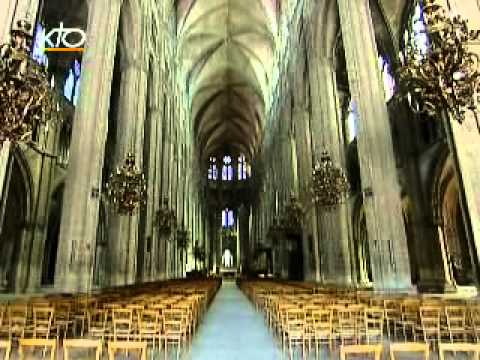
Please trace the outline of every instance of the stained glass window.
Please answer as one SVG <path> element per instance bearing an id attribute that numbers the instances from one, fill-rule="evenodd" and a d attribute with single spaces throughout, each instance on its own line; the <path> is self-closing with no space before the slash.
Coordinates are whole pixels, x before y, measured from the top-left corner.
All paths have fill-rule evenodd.
<path id="1" fill-rule="evenodd" d="M 246 159 L 244 155 L 241 155 L 238 160 L 238 180 L 246 180 L 249 175 L 247 169 L 247 163 Z"/>
<path id="2" fill-rule="evenodd" d="M 225 181 L 229 181 L 233 180 L 233 173 L 232 158 L 229 156 L 224 156 L 223 160 L 222 175 L 222 180 Z"/>
<path id="3" fill-rule="evenodd" d="M 72 101 L 74 91 L 75 83 L 75 78 L 73 73 L 73 69 L 69 69 L 68 75 L 66 78 L 64 86 L 64 90 L 63 92 L 65 97 L 70 101 Z"/>
<path id="4" fill-rule="evenodd" d="M 228 208 L 222 211 L 222 227 L 230 227 L 234 226 L 234 217 L 233 210 L 229 210 Z"/>
<path id="5" fill-rule="evenodd" d="M 44 48 L 45 29 L 39 22 L 36 26 L 34 36 L 32 50 L 31 55 L 34 60 L 39 64 L 48 67 L 48 58 L 45 53 Z"/>
<path id="6" fill-rule="evenodd" d="M 210 157 L 209 161 L 208 178 L 210 180 L 217 180 L 218 176 L 218 172 L 217 168 L 216 159 L 215 157 Z"/>
<path id="7" fill-rule="evenodd" d="M 348 143 L 350 143 L 355 139 L 358 134 L 358 117 L 357 106 L 355 102 L 356 101 L 351 100 L 350 103 L 348 111 L 347 120 L 347 137 Z"/>
<path id="8" fill-rule="evenodd" d="M 396 82 L 392 72 L 391 63 L 387 56 L 379 55 L 378 60 L 380 70 L 382 77 L 384 89 L 385 97 L 386 101 L 388 101 L 394 96 L 396 88 Z"/>
<path id="9" fill-rule="evenodd" d="M 76 106 L 78 99 L 80 88 L 81 65 L 79 61 L 75 59 L 71 67 L 68 71 L 68 74 L 65 81 L 64 88 L 63 92 L 65 97 Z"/>
<path id="10" fill-rule="evenodd" d="M 423 11 L 423 0 L 417 0 L 412 13 L 408 21 L 406 29 L 404 35 L 404 51 L 409 48 L 415 49 L 418 54 L 426 55 L 429 48 L 429 43 L 428 30 L 426 25 L 424 16 Z"/>

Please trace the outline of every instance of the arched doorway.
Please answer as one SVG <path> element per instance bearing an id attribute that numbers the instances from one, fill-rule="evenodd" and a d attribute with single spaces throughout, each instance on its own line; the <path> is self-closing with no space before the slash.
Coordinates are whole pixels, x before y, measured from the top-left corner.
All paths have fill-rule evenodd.
<path id="1" fill-rule="evenodd" d="M 60 230 L 62 206 L 63 204 L 63 199 L 64 185 L 62 184 L 54 191 L 51 200 L 49 215 L 48 220 L 47 235 L 45 243 L 43 260 L 41 284 L 44 285 L 53 285 L 54 281 L 58 247 Z"/>
<path id="2" fill-rule="evenodd" d="M 449 276 L 454 285 L 464 286 L 474 284 L 475 275 L 464 221 L 460 203 L 460 191 L 451 155 L 443 161 L 443 165 L 438 168 L 434 183 L 433 205 L 434 215 L 440 225 L 441 233 L 441 241 L 443 242 L 444 254 L 444 259 Z"/>
<path id="3" fill-rule="evenodd" d="M 3 219 L 0 236 L 0 252 L 2 255 L 0 258 L 0 289 L 4 291 L 14 291 L 16 283 L 17 267 L 21 250 L 21 245 L 24 237 L 25 229 L 28 224 L 28 216 L 30 187 L 25 169 L 19 159 L 18 154 L 14 152 L 10 159 L 7 181 L 5 187 L 5 196 L 2 200 Z"/>
<path id="4" fill-rule="evenodd" d="M 353 214 L 353 227 L 354 247 L 357 272 L 357 281 L 359 285 L 371 285 L 373 280 L 372 271 L 370 252 L 369 253 L 368 235 L 365 210 L 362 201 L 358 201 Z"/>
<path id="5" fill-rule="evenodd" d="M 458 184 L 456 180 L 452 178 L 448 184 L 443 197 L 442 208 L 442 214 L 443 232 L 448 261 L 452 277 L 457 285 L 472 285 L 474 280 L 473 272 L 473 268 L 469 252 L 468 243 L 462 214 L 460 206 Z"/>

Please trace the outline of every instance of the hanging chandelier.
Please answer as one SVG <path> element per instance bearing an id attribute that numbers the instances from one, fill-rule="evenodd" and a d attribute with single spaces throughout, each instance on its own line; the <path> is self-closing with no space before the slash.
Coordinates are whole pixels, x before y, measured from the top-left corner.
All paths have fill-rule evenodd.
<path id="1" fill-rule="evenodd" d="M 46 70 L 29 56 L 32 37 L 29 33 L 31 29 L 31 24 L 24 20 L 19 20 L 16 27 L 11 32 L 11 43 L 0 45 L 0 142 L 8 140 L 14 142 L 27 141 L 37 129 L 51 119 L 53 114 L 58 111 L 58 102 L 54 93 L 51 89 Z"/>
<path id="2" fill-rule="evenodd" d="M 182 226 L 177 230 L 176 237 L 177 243 L 177 247 L 182 250 L 186 250 L 188 246 L 189 242 L 188 232 L 183 223 Z"/>
<path id="3" fill-rule="evenodd" d="M 480 80 L 480 74 L 478 65 L 479 59 L 478 55 L 469 51 L 469 43 L 480 39 L 480 31 L 473 31 L 468 29 L 467 21 L 459 16 L 449 16 L 444 8 L 438 4 L 436 0 L 424 0 L 423 12 L 429 38 L 429 42 L 427 51 L 418 48 L 413 44 L 408 44 L 404 55 L 400 53 L 401 67 L 399 73 L 402 95 L 406 96 L 412 109 L 416 112 L 436 117 L 440 111 L 446 110 L 452 117 L 460 123 L 464 121 L 467 110 L 476 112 L 479 98 Z"/>
<path id="4" fill-rule="evenodd" d="M 132 216 L 136 209 L 146 202 L 146 182 L 143 172 L 135 165 L 135 157 L 132 153 L 128 153 L 123 165 L 121 167 L 117 167 L 116 171 L 112 173 L 107 184 L 107 195 L 109 200 L 115 207 L 118 213 L 122 215 L 128 215 Z"/>
<path id="5" fill-rule="evenodd" d="M 175 229 L 176 225 L 176 216 L 173 210 L 169 208 L 168 203 L 168 197 L 164 197 L 162 205 L 156 213 L 156 226 L 161 234 L 169 235 Z"/>
<path id="6" fill-rule="evenodd" d="M 347 177 L 342 168 L 335 166 L 328 152 L 324 151 L 321 157 L 321 161 L 315 165 L 312 176 L 312 188 L 313 202 L 318 205 L 327 209 L 330 209 L 344 202 L 349 193 L 350 187 Z"/>
<path id="7" fill-rule="evenodd" d="M 290 232 L 294 232 L 301 231 L 303 220 L 303 209 L 301 204 L 297 197 L 292 193 L 289 201 L 285 207 L 284 214 L 280 221 L 280 226 L 282 230 Z"/>

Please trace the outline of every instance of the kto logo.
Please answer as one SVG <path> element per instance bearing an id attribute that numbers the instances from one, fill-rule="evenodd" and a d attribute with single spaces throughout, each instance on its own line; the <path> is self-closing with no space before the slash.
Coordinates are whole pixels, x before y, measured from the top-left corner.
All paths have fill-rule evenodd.
<path id="1" fill-rule="evenodd" d="M 83 47 L 86 41 L 86 32 L 78 28 L 65 28 L 63 22 L 60 22 L 59 27 L 53 29 L 49 32 L 44 35 L 44 48 L 43 46 L 45 52 L 83 52 L 84 48 Z M 57 35 L 55 43 L 52 38 L 56 33 Z"/>

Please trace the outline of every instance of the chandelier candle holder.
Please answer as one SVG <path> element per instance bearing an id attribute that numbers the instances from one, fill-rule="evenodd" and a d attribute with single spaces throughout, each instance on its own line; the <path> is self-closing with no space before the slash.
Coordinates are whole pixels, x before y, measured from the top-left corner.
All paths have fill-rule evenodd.
<path id="1" fill-rule="evenodd" d="M 132 153 L 128 153 L 124 163 L 122 166 L 118 167 L 114 173 L 112 173 L 107 184 L 107 195 L 110 203 L 114 205 L 119 214 L 132 216 L 136 210 L 139 207 L 146 202 L 146 182 L 143 172 L 136 166 L 135 157 Z"/>
<path id="2" fill-rule="evenodd" d="M 176 237 L 177 243 L 177 247 L 181 250 L 186 250 L 189 244 L 188 230 L 186 230 L 185 226 L 182 224 L 181 228 L 177 230 Z"/>
<path id="3" fill-rule="evenodd" d="M 297 231 L 301 230 L 303 221 L 303 216 L 304 212 L 301 204 L 297 197 L 293 193 L 290 195 L 290 199 L 286 206 L 285 205 L 284 215 L 280 223 L 281 228 L 285 231 Z"/>
<path id="4" fill-rule="evenodd" d="M 346 175 L 342 168 L 335 166 L 328 152 L 324 151 L 322 154 L 320 163 L 316 164 L 313 170 L 312 177 L 312 186 L 313 202 L 318 205 L 327 209 L 331 209 L 345 201 L 350 190 L 350 186 Z"/>
<path id="5" fill-rule="evenodd" d="M 161 208 L 157 211 L 156 216 L 156 226 L 161 234 L 169 235 L 176 227 L 176 216 L 173 210 L 169 208 L 168 203 L 168 197 L 164 197 Z"/>
<path id="6" fill-rule="evenodd" d="M 480 85 L 479 56 L 469 50 L 469 45 L 480 39 L 480 30 L 473 31 L 468 29 L 467 21 L 458 15 L 454 16 L 448 15 L 446 10 L 434 0 L 424 0 L 423 12 L 429 40 L 427 51 L 418 48 L 413 44 L 409 44 L 405 50 L 405 55 L 400 52 L 400 61 L 402 65 L 399 72 L 401 95 L 407 98 L 412 110 L 417 113 L 424 113 L 438 119 L 439 113 L 446 112 L 456 121 L 464 123 L 466 111 L 477 112 Z M 480 132 L 480 127 L 477 119 L 477 128 Z"/>
<path id="7" fill-rule="evenodd" d="M 24 20 L 19 20 L 11 33 L 11 43 L 0 45 L 0 142 L 9 141 L 14 142 L 28 141 L 34 131 L 51 119 L 58 110 L 58 102 L 55 94 L 51 88 L 46 69 L 35 62 L 29 55 L 32 37 L 29 33 L 31 29 L 31 24 Z"/>

